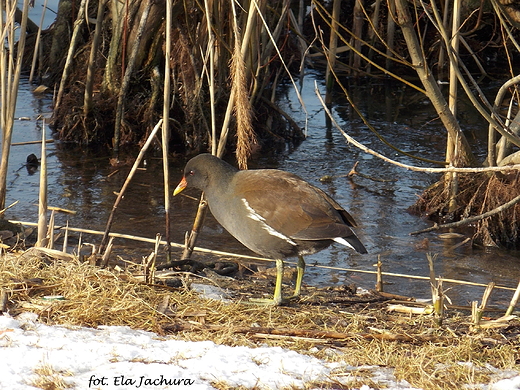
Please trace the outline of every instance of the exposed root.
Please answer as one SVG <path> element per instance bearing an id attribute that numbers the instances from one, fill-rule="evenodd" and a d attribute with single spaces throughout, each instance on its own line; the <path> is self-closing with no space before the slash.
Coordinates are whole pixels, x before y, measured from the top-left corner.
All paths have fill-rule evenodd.
<path id="1" fill-rule="evenodd" d="M 473 216 L 483 214 L 495 209 L 517 197 L 520 193 L 520 178 L 518 173 L 512 173 L 507 175 L 495 174 L 468 174 L 459 176 L 459 192 L 456 197 L 457 208 L 452 212 L 448 212 L 449 198 L 449 189 L 445 184 L 444 180 L 440 180 L 424 192 L 415 205 L 411 207 L 411 211 L 424 215 L 438 223 L 444 223 L 458 221 Z M 475 231 L 473 238 L 474 243 L 486 246 L 497 246 L 509 248 L 518 248 L 520 244 L 518 233 L 520 226 L 517 216 L 520 211 L 520 205 L 517 204 L 504 211 L 479 221 L 473 224 Z"/>

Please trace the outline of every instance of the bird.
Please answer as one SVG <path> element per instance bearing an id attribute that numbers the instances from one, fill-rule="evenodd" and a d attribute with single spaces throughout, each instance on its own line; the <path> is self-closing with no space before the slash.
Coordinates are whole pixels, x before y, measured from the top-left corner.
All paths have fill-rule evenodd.
<path id="1" fill-rule="evenodd" d="M 275 169 L 240 170 L 212 154 L 199 154 L 188 161 L 181 180 L 173 192 L 174 197 L 189 186 L 202 190 L 211 212 L 217 221 L 233 236 L 245 246 L 257 254 L 275 260 L 277 272 L 273 299 L 257 300 L 278 306 L 289 301 L 282 297 L 282 282 L 284 267 L 284 259 L 298 256 L 297 273 L 294 294 L 291 298 L 300 296 L 303 276 L 305 271 L 304 255 L 315 253 L 327 247 L 334 242 L 340 243 L 364 255 L 368 251 L 351 228 L 357 226 L 353 217 L 325 192 L 292 173 Z"/>

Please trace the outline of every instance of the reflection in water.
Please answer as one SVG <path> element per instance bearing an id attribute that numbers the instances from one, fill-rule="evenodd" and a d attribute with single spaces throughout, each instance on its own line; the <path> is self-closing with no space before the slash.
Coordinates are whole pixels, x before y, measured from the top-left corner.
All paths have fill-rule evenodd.
<path id="1" fill-rule="evenodd" d="M 430 226 L 430 222 L 408 213 L 408 209 L 425 188 L 437 179 L 434 175 L 406 171 L 386 163 L 347 144 L 339 132 L 326 126 L 325 115 L 314 93 L 314 82 L 310 77 L 304 83 L 302 92 L 309 114 L 309 138 L 299 146 L 279 156 L 263 154 L 250 163 L 251 167 L 278 168 L 293 172 L 329 193 L 353 215 L 360 225 L 356 231 L 369 251 L 368 256 L 351 253 L 338 245 L 306 258 L 308 263 L 343 268 L 373 270 L 379 254 L 386 272 L 428 276 L 427 252 L 439 253 L 435 266 L 437 274 L 447 278 L 462 279 L 485 284 L 489 282 L 515 287 L 520 277 L 520 265 L 517 252 L 488 249 L 473 249 L 468 244 L 457 246 L 464 238 L 444 240 L 434 233 L 411 237 L 410 232 Z M 71 226 L 104 231 L 109 214 L 131 166 L 112 167 L 107 152 L 71 150 L 63 145 L 49 144 L 47 161 L 49 165 L 49 205 L 78 211 L 74 216 L 57 215 L 57 224 L 65 224 L 67 220 Z M 444 131 L 439 121 L 432 121 L 436 116 L 420 96 L 388 83 L 354 86 L 351 92 L 356 103 L 378 131 L 390 142 L 410 153 L 441 161 L 445 144 Z M 164 222 L 162 166 L 159 156 L 149 156 L 145 166 L 138 171 L 117 212 L 112 231 L 152 238 L 158 233 L 164 236 Z M 39 174 L 30 175 L 24 168 L 28 154 L 41 155 L 40 145 L 32 144 L 12 147 L 7 205 L 18 199 L 19 204 L 8 212 L 8 218 L 36 222 Z M 31 117 L 34 121 L 17 121 L 13 142 L 41 140 L 41 122 L 35 120 L 40 113 L 48 114 L 51 101 L 31 96 L 27 85 L 22 85 L 16 117 Z M 367 146 L 405 163 L 419 165 L 414 159 L 401 156 L 378 140 L 354 114 L 345 102 L 338 101 L 332 111 L 346 132 Z M 315 285 L 347 284 L 354 283 L 366 288 L 373 288 L 376 276 L 331 269 L 308 267 L 304 283 Z M 198 246 L 245 254 L 252 254 L 226 232 L 208 215 Z M 198 202 L 179 195 L 172 200 L 171 222 L 172 240 L 179 243 L 184 242 L 184 232 L 190 229 Z M 427 282 L 387 276 L 385 290 L 393 293 L 427 298 L 431 292 Z M 152 250 L 152 245 L 125 240 L 115 240 L 115 253 L 126 259 L 137 261 Z M 481 300 L 482 287 L 455 286 L 445 283 L 447 294 L 455 303 L 466 304 L 473 300 Z M 288 99 L 280 103 L 300 124 L 305 122 L 290 88 L 283 92 Z M 358 171 L 371 177 L 398 180 L 381 182 L 356 176 L 352 181 L 345 177 L 358 160 Z M 171 162 L 171 184 L 180 181 L 184 161 Z M 512 292 L 497 291 L 492 297 L 492 304 L 505 304 L 511 298 Z M 463 124 L 465 131 L 478 135 L 486 129 L 479 123 Z M 326 174 L 335 179 L 321 184 L 318 179 Z M 83 239 L 98 245 L 101 237 L 86 237 Z M 198 191 L 187 189 L 187 195 L 198 196 Z"/>

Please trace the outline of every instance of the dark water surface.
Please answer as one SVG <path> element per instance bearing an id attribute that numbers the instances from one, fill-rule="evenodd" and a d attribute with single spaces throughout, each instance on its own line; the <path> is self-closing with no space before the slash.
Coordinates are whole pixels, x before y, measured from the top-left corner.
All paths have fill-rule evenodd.
<path id="1" fill-rule="evenodd" d="M 288 148 L 277 156 L 261 155 L 251 162 L 251 167 L 278 168 L 293 172 L 323 189 L 349 210 L 359 224 L 356 232 L 369 250 L 368 256 L 353 253 L 338 245 L 306 258 L 307 263 L 354 269 L 373 270 L 379 254 L 386 272 L 425 276 L 429 274 L 426 254 L 430 252 L 439 254 L 435 264 L 437 274 L 447 278 L 459 279 L 486 284 L 493 281 L 502 286 L 516 287 L 520 276 L 519 252 L 490 249 L 475 249 L 466 244 L 452 249 L 465 238 L 442 240 L 436 232 L 412 237 L 410 232 L 429 227 L 432 223 L 406 212 L 423 190 L 437 179 L 436 175 L 408 171 L 380 160 L 346 143 L 342 135 L 335 129 L 327 130 L 325 115 L 314 91 L 315 75 L 306 77 L 302 92 L 308 114 L 308 139 L 296 148 Z M 108 156 L 90 151 L 69 151 L 65 145 L 48 144 L 49 186 L 49 205 L 78 211 L 72 216 L 57 215 L 57 224 L 65 224 L 68 217 L 70 226 L 104 231 L 109 213 L 131 166 L 111 167 Z M 445 144 L 445 131 L 427 105 L 425 99 L 407 90 L 381 84 L 351 86 L 355 101 L 381 134 L 397 146 L 411 153 L 442 161 Z M 151 157 L 137 173 L 117 213 L 112 231 L 152 238 L 158 233 L 164 236 L 164 219 L 162 165 L 159 157 Z M 40 144 L 12 146 L 8 183 L 8 205 L 18 199 L 18 204 L 6 213 L 8 219 L 37 222 L 39 172 L 31 175 L 24 167 L 26 157 L 31 153 L 41 156 Z M 41 140 L 42 122 L 36 119 L 42 114 L 50 116 L 51 99 L 33 96 L 25 79 L 20 89 L 17 116 L 30 119 L 16 121 L 13 142 Z M 339 101 L 332 112 L 345 131 L 362 143 L 398 161 L 414 165 L 425 164 L 400 155 L 381 143 L 351 111 L 344 102 Z M 337 285 L 353 283 L 366 288 L 374 287 L 375 275 L 308 267 L 304 282 L 310 285 Z M 237 253 L 251 253 L 226 233 L 212 218 L 208 217 L 198 245 L 202 247 Z M 180 196 L 172 199 L 172 241 L 182 243 L 185 232 L 190 229 L 197 205 L 196 201 Z M 428 299 L 430 290 L 427 282 L 387 276 L 385 291 Z M 153 245 L 118 239 L 115 243 L 115 254 L 129 260 L 138 261 L 152 250 Z M 456 286 L 446 283 L 447 293 L 454 303 L 464 304 L 481 299 L 483 287 Z M 303 126 L 305 122 L 305 115 L 292 89 L 287 86 L 280 97 L 280 105 Z M 462 109 L 463 125 L 468 138 L 475 142 L 487 131 L 485 125 L 475 122 L 472 111 Z M 351 181 L 341 176 L 347 174 L 358 160 L 358 171 L 369 176 L 393 181 L 378 182 L 357 176 Z M 506 305 L 512 296 L 512 291 L 497 290 L 490 300 L 493 305 Z M 180 179 L 184 160 L 172 164 L 171 183 L 173 188 Z M 84 240 L 98 245 L 101 237 L 85 236 Z M 318 179 L 326 174 L 336 178 L 324 184 Z M 186 190 L 189 195 L 198 196 L 197 190 Z M 46 137 L 51 138 L 50 130 L 45 126 Z"/>

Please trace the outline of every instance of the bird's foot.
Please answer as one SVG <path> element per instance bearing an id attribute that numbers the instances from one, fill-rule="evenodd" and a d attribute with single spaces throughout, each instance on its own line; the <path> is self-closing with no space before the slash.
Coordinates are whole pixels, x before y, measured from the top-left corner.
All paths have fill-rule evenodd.
<path id="1" fill-rule="evenodd" d="M 295 300 L 293 299 L 299 298 L 299 295 L 293 295 L 293 296 L 282 298 L 277 299 L 261 298 L 250 298 L 249 303 L 254 304 L 270 306 L 282 306 L 288 304 L 293 301 Z"/>
<path id="2" fill-rule="evenodd" d="M 293 301 L 300 298 L 301 297 L 300 293 L 296 293 L 298 294 L 295 294 L 284 299 Z"/>
<path id="3" fill-rule="evenodd" d="M 274 300 L 276 299 L 262 298 L 251 298 L 248 303 L 252 304 L 270 306 L 280 306 L 286 303 L 286 299 L 280 299 Z"/>

